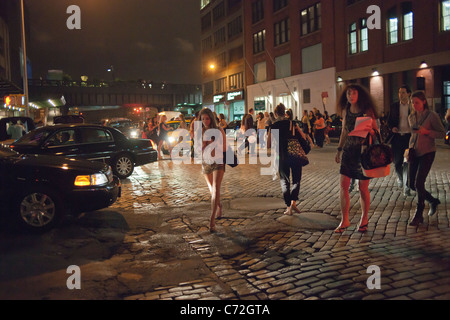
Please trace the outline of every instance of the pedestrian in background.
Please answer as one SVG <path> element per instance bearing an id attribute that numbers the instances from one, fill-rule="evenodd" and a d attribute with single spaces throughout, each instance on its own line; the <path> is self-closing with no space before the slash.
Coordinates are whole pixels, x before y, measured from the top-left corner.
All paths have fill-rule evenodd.
<path id="1" fill-rule="evenodd" d="M 228 126 L 223 113 L 220 113 L 219 116 L 219 125 L 224 131 L 227 127 Z"/>
<path id="2" fill-rule="evenodd" d="M 354 130 L 356 119 L 363 116 L 372 118 L 372 129 L 370 134 L 374 134 L 377 129 L 376 120 L 377 116 L 375 103 L 366 89 L 357 84 L 350 84 L 345 88 L 340 97 L 337 104 L 337 111 L 343 118 L 343 125 L 337 152 L 335 159 L 336 163 L 340 163 L 340 191 L 341 211 L 342 217 L 341 222 L 335 232 L 340 233 L 344 232 L 350 225 L 349 216 L 349 208 L 350 204 L 349 193 L 349 187 L 352 178 L 357 179 L 359 184 L 360 200 L 362 211 L 362 216 L 359 225 L 358 232 L 366 232 L 368 228 L 368 213 L 370 205 L 369 178 L 364 176 L 361 165 L 361 157 L 362 145 L 364 138 L 356 136 L 349 136 L 349 133 Z"/>
<path id="3" fill-rule="evenodd" d="M 315 136 L 316 144 L 320 149 L 321 147 L 322 149 L 325 138 L 325 130 L 326 126 L 325 121 L 322 115 L 318 112 L 316 115 L 315 128 Z"/>
<path id="4" fill-rule="evenodd" d="M 262 112 L 259 112 L 257 116 L 257 140 L 260 148 L 264 148 L 265 146 L 265 141 L 264 137 L 265 135 L 265 131 L 266 123 L 264 115 Z M 261 140 L 260 138 L 261 136 Z"/>
<path id="5" fill-rule="evenodd" d="M 411 136 L 411 130 L 409 125 L 408 118 L 411 112 L 411 106 L 410 102 L 411 90 L 407 85 L 402 85 L 399 89 L 398 94 L 399 100 L 391 105 L 387 119 L 387 125 L 391 132 L 387 139 L 390 140 L 394 157 L 394 163 L 398 187 L 403 189 L 404 196 L 410 196 L 410 191 L 407 181 L 408 164 L 404 162 L 404 155 L 405 151 L 408 147 Z"/>
<path id="6" fill-rule="evenodd" d="M 417 91 L 412 94 L 412 101 L 414 110 L 408 118 L 412 133 L 409 145 L 410 148 L 414 148 L 415 152 L 415 159 L 409 163 L 409 184 L 410 188 L 416 191 L 418 196 L 418 202 L 414 217 L 410 223 L 411 226 L 417 226 L 423 222 L 423 212 L 425 205 L 425 200 L 430 203 L 430 208 L 428 214 L 430 217 L 436 213 L 437 207 L 440 203 L 439 199 L 433 197 L 425 188 L 425 182 L 435 158 L 436 150 L 435 139 L 440 139 L 445 137 L 445 130 L 438 114 L 429 109 L 425 94 L 421 91 Z"/>
<path id="7" fill-rule="evenodd" d="M 278 142 L 279 150 L 278 158 L 279 160 L 278 166 L 281 188 L 283 194 L 283 198 L 287 208 L 283 214 L 292 215 L 294 211 L 300 213 L 296 203 L 299 193 L 302 174 L 302 166 L 295 160 L 289 157 L 288 150 L 288 141 L 292 136 L 294 131 L 295 139 L 304 139 L 306 143 L 306 136 L 294 122 L 285 118 L 285 114 L 286 110 L 284 104 L 278 104 L 275 109 L 275 114 L 279 120 L 273 124 L 272 124 L 268 139 L 268 144 L 271 145 L 271 134 L 272 130 L 278 130 L 279 136 Z M 292 184 L 290 181 L 292 175 Z"/>
<path id="8" fill-rule="evenodd" d="M 167 116 L 166 115 L 162 115 L 160 119 L 160 121 L 158 129 L 159 133 L 158 152 L 158 160 L 162 160 L 161 152 L 164 141 L 166 143 L 169 150 L 169 154 L 171 154 L 172 149 L 169 141 L 168 140 L 168 132 L 171 131 L 171 127 L 166 124 L 167 120 Z"/>
<path id="9" fill-rule="evenodd" d="M 221 185 L 225 171 L 225 160 L 222 156 L 226 150 L 226 138 L 224 130 L 217 124 L 213 113 L 210 109 L 206 108 L 201 111 L 199 115 L 202 122 L 202 171 L 209 189 L 211 197 L 211 209 L 210 224 L 209 228 L 210 232 L 216 232 L 215 224 L 215 220 L 222 217 L 222 207 L 220 189 L 221 189 Z M 215 141 L 204 141 L 207 139 L 203 139 L 203 136 L 208 129 L 216 129 L 220 131 L 222 136 L 222 141 L 218 141 L 219 148 L 221 146 L 221 151 L 219 155 L 215 155 L 213 149 L 211 156 L 216 157 L 221 159 L 221 161 L 215 161 L 210 163 L 206 160 L 209 155 L 204 155 L 205 148 Z"/>

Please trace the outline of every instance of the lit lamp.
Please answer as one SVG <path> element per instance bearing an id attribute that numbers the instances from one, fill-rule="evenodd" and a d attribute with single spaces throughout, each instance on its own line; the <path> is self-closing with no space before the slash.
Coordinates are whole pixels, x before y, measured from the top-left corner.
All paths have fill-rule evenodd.
<path id="1" fill-rule="evenodd" d="M 421 61 L 420 66 L 421 69 L 428 68 L 428 66 L 426 62 L 425 61 Z"/>
<path id="2" fill-rule="evenodd" d="M 341 76 L 338 76 L 337 78 L 337 82 L 342 82 L 343 80 Z"/>
<path id="3" fill-rule="evenodd" d="M 379 76 L 379 73 L 377 69 L 375 68 L 373 68 L 372 71 L 373 71 L 371 75 L 374 76 Z"/>

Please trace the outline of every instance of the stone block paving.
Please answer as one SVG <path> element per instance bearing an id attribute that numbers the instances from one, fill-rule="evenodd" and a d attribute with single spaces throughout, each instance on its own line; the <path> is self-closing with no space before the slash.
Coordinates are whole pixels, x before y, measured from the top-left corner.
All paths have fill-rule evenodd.
<path id="1" fill-rule="evenodd" d="M 450 299 L 450 247 L 448 240 L 450 233 L 449 219 L 450 215 L 450 173 L 446 165 L 450 159 L 450 149 L 440 145 L 435 162 L 425 187 L 442 201 L 435 216 L 429 217 L 425 214 L 425 223 L 416 228 L 407 225 L 414 212 L 417 199 L 411 196 L 405 198 L 397 185 L 392 168 L 390 176 L 380 179 L 373 179 L 370 184 L 371 198 L 368 233 L 362 234 L 357 232 L 360 216 L 359 192 L 352 192 L 350 210 L 351 227 L 341 234 L 336 234 L 331 230 L 312 230 L 285 228 L 250 239 L 250 244 L 245 251 L 232 256 L 222 254 L 206 228 L 192 224 L 188 214 L 168 221 L 172 228 L 202 259 L 212 274 L 208 279 L 193 279 L 171 287 L 149 288 L 148 292 L 123 298 L 128 299 L 173 299 L 177 300 L 228 299 L 277 300 L 350 299 L 415 299 Z M 124 200 L 114 205 L 118 208 L 148 208 L 169 207 L 209 201 L 208 191 L 199 165 L 174 165 L 167 160 L 142 167 L 124 185 Z M 338 165 L 334 163 L 334 147 L 328 146 L 322 149 L 313 149 L 309 156 L 311 164 L 304 168 L 298 207 L 304 212 L 315 212 L 329 215 L 336 218 L 336 227 L 340 216 Z M 251 197 L 281 197 L 279 181 L 259 174 L 260 166 L 242 164 L 235 168 L 227 167 L 222 189 L 222 199 L 231 199 Z M 226 237 L 230 232 L 221 233 L 221 229 L 244 234 L 247 225 L 261 220 L 274 224 L 283 214 L 284 208 L 278 208 L 236 218 L 224 218 L 217 222 L 218 236 Z M 381 287 L 369 290 L 368 283 L 372 275 L 369 266 L 379 266 Z"/>

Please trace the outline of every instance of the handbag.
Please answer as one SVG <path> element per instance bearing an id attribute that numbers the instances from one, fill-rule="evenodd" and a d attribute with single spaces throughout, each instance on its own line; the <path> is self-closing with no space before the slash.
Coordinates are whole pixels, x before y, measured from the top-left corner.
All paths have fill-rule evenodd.
<path id="1" fill-rule="evenodd" d="M 363 170 L 365 176 L 371 178 L 376 178 L 388 176 L 390 173 L 390 165 L 393 160 L 393 153 L 391 147 L 383 143 L 380 134 L 377 130 L 375 135 L 376 139 L 372 139 L 372 137 L 370 134 L 366 139 L 366 147 L 363 151 L 361 155 L 361 163 Z"/>
<path id="2" fill-rule="evenodd" d="M 305 166 L 309 164 L 309 161 L 303 148 L 298 138 L 296 137 L 295 132 L 295 127 L 292 126 L 292 120 L 290 124 L 292 128 L 292 135 L 288 140 L 287 150 L 289 159 L 293 162 L 297 162 L 300 166 Z M 291 133 L 291 128 L 290 131 Z"/>

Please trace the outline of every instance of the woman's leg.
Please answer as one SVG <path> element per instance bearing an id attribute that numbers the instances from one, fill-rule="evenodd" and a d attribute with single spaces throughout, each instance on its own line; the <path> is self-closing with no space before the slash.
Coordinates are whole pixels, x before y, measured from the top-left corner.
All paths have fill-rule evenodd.
<path id="1" fill-rule="evenodd" d="M 341 175 L 340 182 L 340 192 L 341 212 L 342 216 L 340 226 L 339 224 L 338 228 L 334 231 L 339 233 L 341 232 L 350 225 L 349 220 L 349 202 L 350 204 L 349 195 L 349 187 L 351 179 L 345 175 Z"/>
<path id="2" fill-rule="evenodd" d="M 300 211 L 296 205 L 296 201 L 298 200 L 299 190 L 300 192 L 300 186 L 302 174 L 302 166 L 297 165 L 293 165 L 291 166 L 292 174 L 292 188 L 291 195 L 290 200 L 291 198 L 291 203 L 290 208 L 291 206 L 291 211 L 293 210 L 299 213 L 300 213 Z"/>
<path id="3" fill-rule="evenodd" d="M 359 231 L 363 232 L 367 230 L 368 220 L 368 214 L 370 206 L 370 199 L 369 184 L 370 180 L 359 180 L 360 202 L 362 210 L 362 216 L 360 222 L 360 227 Z"/>
<path id="4" fill-rule="evenodd" d="M 417 172 L 415 176 L 414 186 L 418 196 L 418 202 L 416 212 L 411 225 L 417 225 L 417 222 L 423 222 L 423 212 L 425 205 L 425 200 L 432 202 L 437 199 L 432 197 L 430 193 L 425 189 L 425 182 L 428 175 L 431 169 L 432 163 L 434 162 L 435 154 L 434 152 L 425 155 L 417 159 L 416 160 Z"/>
<path id="5" fill-rule="evenodd" d="M 161 151 L 162 145 L 164 141 L 162 140 L 161 139 L 158 143 L 158 159 L 160 160 L 162 159 L 161 155 Z"/>
<path id="6" fill-rule="evenodd" d="M 283 194 L 283 198 L 286 205 L 287 209 L 284 213 L 289 215 L 293 213 L 290 209 L 291 205 L 291 201 L 290 180 L 290 166 L 284 161 L 280 161 L 279 164 L 279 173 L 281 189 Z"/>
<path id="7" fill-rule="evenodd" d="M 216 214 L 220 205 L 220 190 L 223 177 L 224 173 L 224 170 L 216 170 L 212 172 L 211 199 L 211 208 L 210 227 L 210 231 L 215 231 L 215 222 Z"/>

